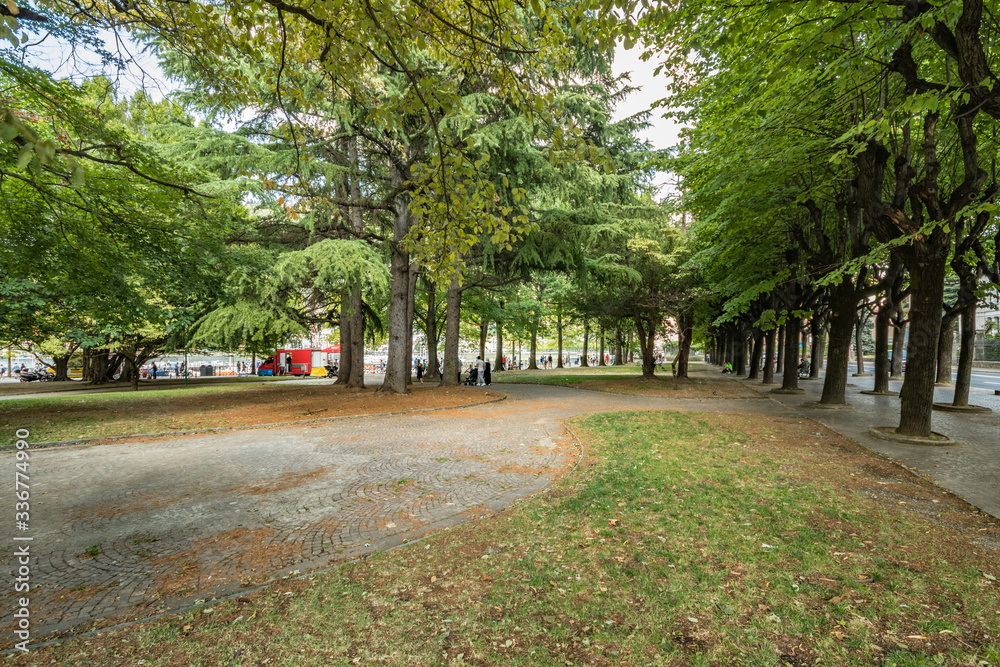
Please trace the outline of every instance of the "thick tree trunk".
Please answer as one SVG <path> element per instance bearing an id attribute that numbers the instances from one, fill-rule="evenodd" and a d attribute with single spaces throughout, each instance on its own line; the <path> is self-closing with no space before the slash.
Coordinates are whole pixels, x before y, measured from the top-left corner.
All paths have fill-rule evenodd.
<path id="1" fill-rule="evenodd" d="M 655 335 L 656 327 L 653 318 L 645 319 L 635 315 L 634 320 L 636 326 L 637 336 L 640 347 L 642 358 L 642 377 L 646 379 L 651 379 L 655 377 L 655 359 L 654 355 Z"/>
<path id="2" fill-rule="evenodd" d="M 409 375 L 408 361 L 411 355 L 407 344 L 409 339 L 408 322 L 408 299 L 410 283 L 409 275 L 410 267 L 409 255 L 404 246 L 405 238 L 410 228 L 410 219 L 407 194 L 398 194 L 394 203 L 393 240 L 391 244 L 388 349 L 388 356 L 384 381 L 379 391 L 397 393 L 408 393 L 407 382 Z M 391 185 L 402 192 L 406 178 L 398 164 L 393 164 L 390 169 Z"/>
<path id="3" fill-rule="evenodd" d="M 937 367 L 936 384 L 949 385 L 953 384 L 952 377 L 953 353 L 956 317 L 943 318 L 939 338 L 937 358 Z"/>
<path id="4" fill-rule="evenodd" d="M 589 367 L 588 353 L 589 354 L 588 348 L 590 329 L 589 320 L 585 318 L 584 321 L 584 325 L 583 344 L 581 362 L 581 367 Z"/>
<path id="5" fill-rule="evenodd" d="M 888 332 L 892 307 L 889 302 L 885 301 L 880 305 L 875 318 L 875 349 L 874 374 L 874 383 L 873 392 L 878 393 L 889 393 L 889 386 L 890 366 Z"/>
<path id="6" fill-rule="evenodd" d="M 443 365 L 442 386 L 457 386 L 462 369 L 459 357 L 461 305 L 461 291 L 458 278 L 454 277 L 446 293 L 446 312 L 445 347 Z"/>
<path id="7" fill-rule="evenodd" d="M 486 344 L 488 336 L 488 330 L 489 322 L 482 322 L 479 326 L 479 358 L 486 360 Z"/>
<path id="8" fill-rule="evenodd" d="M 334 384 L 343 385 L 347 385 L 349 381 L 352 367 L 353 356 L 351 352 L 352 339 L 350 333 L 350 303 L 349 290 L 345 290 L 341 295 L 341 305 L 339 323 L 340 361 L 338 372 L 338 377 Z"/>
<path id="9" fill-rule="evenodd" d="M 755 380 L 759 378 L 760 364 L 761 356 L 762 352 L 763 334 L 760 330 L 754 329 L 752 333 L 752 345 L 749 368 L 747 379 Z"/>
<path id="10" fill-rule="evenodd" d="M 820 371 L 823 365 L 825 346 L 824 334 L 825 330 L 822 317 L 813 317 L 810 321 L 810 332 L 811 342 L 809 379 L 818 379 Z"/>
<path id="11" fill-rule="evenodd" d="M 68 364 L 72 354 L 72 353 L 66 355 L 55 357 L 53 357 L 55 378 L 54 381 L 69 381 L 68 370 Z"/>
<path id="12" fill-rule="evenodd" d="M 602 367 L 606 366 L 605 355 L 605 331 L 602 325 L 599 338 L 599 355 L 598 366 Z"/>
<path id="13" fill-rule="evenodd" d="M 850 350 L 857 317 L 857 306 L 858 298 L 851 279 L 845 279 L 832 290 L 830 297 L 830 327 L 826 371 L 820 403 L 826 405 L 841 405 L 846 403 L 846 389 L 849 366 Z"/>
<path id="14" fill-rule="evenodd" d="M 427 365 L 425 377 L 432 379 L 438 379 L 442 369 L 439 368 L 438 361 L 437 340 L 438 334 L 436 316 L 436 285 L 430 280 L 425 277 L 424 281 L 427 292 L 427 313 L 425 321 L 425 333 L 427 345 Z"/>
<path id="15" fill-rule="evenodd" d="M 617 366 L 624 365 L 624 345 L 622 333 L 620 327 L 616 327 L 615 332 L 615 360 L 613 365 Z"/>
<path id="16" fill-rule="evenodd" d="M 762 384 L 767 385 L 775 384 L 774 380 L 775 364 L 775 345 L 777 334 L 776 329 L 772 328 L 764 333 L 764 352 L 763 375 Z"/>
<path id="17" fill-rule="evenodd" d="M 952 406 L 960 407 L 968 407 L 975 346 L 975 324 L 977 305 L 973 300 L 961 313 L 961 331 L 958 367 Z"/>
<path id="18" fill-rule="evenodd" d="M 908 266 L 911 289 L 911 306 L 909 314 L 910 333 L 907 348 L 907 359 L 903 385 L 900 392 L 900 421 L 897 434 L 920 437 L 931 437 L 932 410 L 937 350 L 941 324 L 947 252 L 926 242 L 917 242 L 911 246 Z"/>
<path id="19" fill-rule="evenodd" d="M 789 320 L 785 326 L 784 365 L 781 391 L 798 391 L 798 378 L 799 334 L 801 327 L 801 323 L 797 320 Z"/>

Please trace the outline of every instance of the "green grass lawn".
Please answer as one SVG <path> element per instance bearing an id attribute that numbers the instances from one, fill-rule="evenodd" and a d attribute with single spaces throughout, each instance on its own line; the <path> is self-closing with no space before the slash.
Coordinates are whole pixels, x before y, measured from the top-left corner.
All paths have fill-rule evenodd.
<path id="1" fill-rule="evenodd" d="M 493 381 L 499 383 L 538 384 L 557 385 L 578 385 L 585 382 L 608 380 L 623 380 L 641 377 L 641 366 L 633 364 L 619 366 L 610 366 L 572 367 L 561 369 L 549 369 L 504 371 L 492 375 Z M 664 370 L 666 377 L 670 377 L 670 370 L 668 365 Z"/>
<path id="2" fill-rule="evenodd" d="M 698 414 L 637 412 L 593 415 L 573 422 L 586 447 L 580 467 L 553 488 L 500 514 L 305 580 L 286 582 L 252 596 L 82 641 L 72 641 L 13 659 L 15 664 L 42 664 L 159 665 L 445 665 L 908 665 L 1000 665 L 1000 607 L 998 599 L 1000 524 L 926 482 L 810 421 Z"/>

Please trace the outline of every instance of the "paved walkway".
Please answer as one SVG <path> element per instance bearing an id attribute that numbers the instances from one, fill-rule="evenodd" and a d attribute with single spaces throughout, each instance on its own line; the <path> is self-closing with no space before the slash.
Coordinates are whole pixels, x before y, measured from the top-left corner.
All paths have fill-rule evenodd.
<path id="1" fill-rule="evenodd" d="M 896 424 L 899 399 L 857 394 L 863 385 L 848 389 L 852 410 L 828 411 L 801 405 L 818 397 L 821 383 L 804 381 L 805 394 L 790 396 L 763 394 L 760 399 L 683 400 L 526 385 L 495 385 L 510 395 L 507 401 L 468 408 L 188 437 L 163 441 L 45 449 L 31 451 L 32 638 L 37 640 L 53 633 L 138 618 L 256 586 L 297 571 L 303 573 L 389 547 L 502 508 L 545 487 L 575 464 L 579 451 L 562 426 L 564 419 L 585 412 L 626 409 L 677 409 L 810 417 L 930 476 L 984 510 L 1000 517 L 1000 398 L 976 394 L 975 402 L 998 408 L 992 416 L 935 414 L 935 428 L 967 444 L 951 447 L 899 445 L 868 436 L 871 426 Z M 12 627 L 13 595 L 9 589 L 0 594 L 3 614 L 0 627 Z M 14 467 L 13 453 L 0 454 L 0 466 Z"/>
<path id="2" fill-rule="evenodd" d="M 876 396 L 859 393 L 873 388 L 873 377 L 850 377 L 846 398 L 851 409 L 835 410 L 810 407 L 808 403 L 818 401 L 822 393 L 822 380 L 801 380 L 799 386 L 806 392 L 794 395 L 770 394 L 773 399 L 803 415 L 825 424 L 834 430 L 929 477 L 983 511 L 1000 519 L 1000 397 L 988 390 L 973 390 L 970 394 L 970 404 L 991 408 L 993 412 L 976 414 L 933 411 L 932 429 L 960 443 L 952 446 L 937 446 L 904 444 L 883 440 L 870 435 L 870 429 L 879 426 L 897 426 L 899 422 L 899 396 Z M 953 388 L 937 388 L 935 392 L 935 402 L 950 403 L 953 399 Z M 737 381 L 764 390 L 759 383 L 743 379 Z M 890 382 L 890 389 L 898 392 L 902 382 Z"/>
<path id="3" fill-rule="evenodd" d="M 510 395 L 502 402 L 468 408 L 197 436 L 154 442 L 134 442 L 33 450 L 31 456 L 32 639 L 52 633 L 144 617 L 201 600 L 258 586 L 279 576 L 313 570 L 411 540 L 423 534 L 494 511 L 545 487 L 574 466 L 580 452 L 562 426 L 564 419 L 583 412 L 623 409 L 694 409 L 786 411 L 768 399 L 682 401 L 526 385 L 496 385 Z M 12 627 L 13 594 L 9 587 L 2 592 L 2 627 Z M 13 453 L 0 454 L 0 464 L 13 468 Z"/>

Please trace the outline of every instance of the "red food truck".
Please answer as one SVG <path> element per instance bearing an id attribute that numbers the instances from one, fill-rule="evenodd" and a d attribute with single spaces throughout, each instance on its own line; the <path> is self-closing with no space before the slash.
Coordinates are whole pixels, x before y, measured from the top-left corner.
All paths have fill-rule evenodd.
<path id="1" fill-rule="evenodd" d="M 322 349 L 277 349 L 274 355 L 267 358 L 257 367 L 257 375 L 327 376 L 326 365 L 339 366 L 340 345 L 335 345 Z"/>

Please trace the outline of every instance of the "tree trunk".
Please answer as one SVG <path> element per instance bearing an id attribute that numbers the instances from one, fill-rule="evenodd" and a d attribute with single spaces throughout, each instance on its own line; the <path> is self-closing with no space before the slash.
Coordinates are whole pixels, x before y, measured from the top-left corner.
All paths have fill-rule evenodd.
<path id="1" fill-rule="evenodd" d="M 409 276 L 410 266 L 409 255 L 404 246 L 405 239 L 410 227 L 410 220 L 407 194 L 402 194 L 406 178 L 399 164 L 393 163 L 390 168 L 391 185 L 401 192 L 394 200 L 393 239 L 391 244 L 388 349 L 388 356 L 383 384 L 379 391 L 404 394 L 408 393 L 407 382 L 409 374 L 408 361 L 410 354 L 407 343 L 409 339 L 408 322 L 408 298 L 410 282 Z"/>
<path id="2" fill-rule="evenodd" d="M 845 278 L 840 284 L 834 287 L 830 295 L 830 312 L 829 316 L 830 326 L 826 373 L 820 403 L 826 405 L 842 405 L 846 403 L 846 391 L 852 335 L 855 331 L 858 297 L 851 279 Z"/>
<path id="3" fill-rule="evenodd" d="M 909 248 L 907 268 L 910 276 L 911 294 L 911 306 L 909 314 L 910 333 L 907 348 L 907 360 L 903 385 L 900 392 L 900 421 L 897 431 L 900 435 L 930 437 L 937 351 L 942 315 L 944 284 L 947 255 L 947 245 L 944 250 L 927 242 L 917 242 Z"/>
<path id="4" fill-rule="evenodd" d="M 589 320 L 585 318 L 584 321 L 584 327 L 583 342 L 581 362 L 581 367 L 589 367 L 588 351 L 589 337 L 590 331 Z"/>
<path id="5" fill-rule="evenodd" d="M 112 381 L 129 382 L 129 376 L 125 367 L 125 361 L 123 355 L 117 353 L 109 354 L 109 360 L 105 369 L 105 375 L 104 382 Z M 116 381 L 115 374 L 120 374 Z"/>
<path id="6" fill-rule="evenodd" d="M 405 364 L 406 372 L 406 380 L 407 384 L 413 384 L 414 380 L 414 367 L 413 358 L 415 311 L 416 289 L 420 273 L 417 263 L 410 263 L 408 270 L 408 279 L 407 310 L 406 314 L 407 322 L 406 330 L 407 334 L 405 353 L 406 360 Z"/>
<path id="7" fill-rule="evenodd" d="M 606 367 L 605 354 L 605 331 L 602 325 L 599 338 L 599 354 L 598 367 Z"/>
<path id="8" fill-rule="evenodd" d="M 435 380 L 440 377 L 441 370 L 438 365 L 437 339 L 438 335 L 436 317 L 436 285 L 425 276 L 424 281 L 427 292 L 427 314 L 425 320 L 425 333 L 427 345 L 427 360 L 425 376 Z"/>
<path id="9" fill-rule="evenodd" d="M 762 384 L 767 385 L 775 384 L 774 380 L 775 364 L 775 347 L 777 332 L 774 327 L 764 333 L 764 352 L 763 375 Z"/>
<path id="10" fill-rule="evenodd" d="M 461 365 L 459 357 L 461 305 L 461 291 L 458 277 L 454 277 L 446 293 L 446 313 L 445 346 L 443 366 L 443 372 L 441 386 L 456 386 L 460 383 Z"/>
<path id="11" fill-rule="evenodd" d="M 813 317 L 810 321 L 810 335 L 811 339 L 810 362 L 810 368 L 809 379 L 818 379 L 820 371 L 822 367 L 825 347 L 823 318 L 817 317 Z"/>
<path id="12" fill-rule="evenodd" d="M 961 311 L 961 330 L 959 360 L 954 392 L 953 405 L 957 407 L 968 407 L 975 346 L 975 340 L 976 336 L 975 327 L 977 305 L 974 300 Z"/>
<path id="13" fill-rule="evenodd" d="M 681 313 L 678 319 L 679 327 L 679 338 L 678 343 L 679 347 L 677 359 L 677 369 L 676 378 L 689 378 L 689 368 L 690 350 L 692 339 L 692 335 L 693 319 L 690 313 Z"/>
<path id="14" fill-rule="evenodd" d="M 479 326 L 480 331 L 479 340 L 479 357 L 485 361 L 486 357 L 486 344 L 488 336 L 488 330 L 489 322 L 483 321 Z"/>
<path id="15" fill-rule="evenodd" d="M 889 385 L 890 367 L 888 334 L 890 315 L 893 307 L 887 299 L 879 306 L 875 319 L 875 350 L 874 375 L 874 383 L 873 392 L 878 393 L 889 393 Z"/>
<path id="16" fill-rule="evenodd" d="M 755 380 L 759 378 L 760 363 L 762 350 L 763 334 L 760 330 L 754 329 L 752 333 L 752 345 L 749 368 L 747 379 Z"/>
<path id="17" fill-rule="evenodd" d="M 856 320 L 855 327 L 855 342 L 856 364 L 856 372 L 858 376 L 865 375 L 864 356 L 862 334 L 865 321 L 863 317 L 859 315 Z"/>
<path id="18" fill-rule="evenodd" d="M 615 354 L 614 366 L 624 365 L 624 345 L 622 333 L 620 327 L 616 327 L 615 332 L 615 343 L 616 347 Z"/>
<path id="19" fill-rule="evenodd" d="M 364 319 L 362 305 L 362 287 L 360 283 L 348 287 L 350 314 L 350 364 L 345 374 L 342 368 L 338 370 L 339 377 L 347 376 L 347 387 L 360 388 L 365 387 L 364 366 L 365 342 L 364 337 Z M 361 201 L 361 192 L 359 172 L 359 160 L 357 146 L 357 137 L 347 138 L 348 156 L 352 172 L 349 176 L 351 201 Z M 358 234 L 364 231 L 363 211 L 358 205 L 351 207 L 350 219 L 353 231 Z M 341 347 L 341 362 L 346 357 Z"/>
<path id="20" fill-rule="evenodd" d="M 530 346 L 529 370 L 538 370 L 537 361 L 537 334 L 539 322 L 537 312 L 532 322 Z"/>
<path id="21" fill-rule="evenodd" d="M 746 338 L 741 328 L 737 328 L 734 338 L 736 342 L 735 353 L 735 370 L 737 376 L 744 376 L 747 374 L 746 343 Z"/>
<path id="22" fill-rule="evenodd" d="M 503 362 L 503 348 L 502 325 L 501 321 L 495 321 L 497 346 L 494 362 L 493 372 L 505 370 Z"/>
<path id="23" fill-rule="evenodd" d="M 364 364 L 365 345 L 364 340 L 364 320 L 362 306 L 362 292 L 360 284 L 350 287 L 349 305 L 350 311 L 349 317 L 350 363 L 347 373 L 347 386 L 353 388 L 361 388 L 365 387 Z M 346 375 L 342 369 L 338 371 L 340 376 Z M 345 357 L 342 346 L 341 361 Z"/>
<path id="24" fill-rule="evenodd" d="M 776 347 L 777 357 L 776 372 L 783 375 L 785 363 L 785 339 L 786 327 L 783 323 L 778 329 L 777 340 L 777 349 Z"/>
<path id="25" fill-rule="evenodd" d="M 936 384 L 952 385 L 953 348 L 954 344 L 956 316 L 947 318 L 943 318 L 939 338 L 937 357 L 937 367 Z"/>
<path id="26" fill-rule="evenodd" d="M 66 355 L 55 357 L 53 357 L 55 378 L 54 381 L 69 381 L 68 370 L 68 363 L 72 356 L 72 353 Z"/>
<path id="27" fill-rule="evenodd" d="M 893 323 L 893 336 L 891 358 L 891 374 L 890 379 L 902 379 L 903 375 L 903 352 L 906 335 L 907 323 L 904 319 L 904 311 L 901 303 L 897 303 L 892 318 L 899 324 Z"/>
<path id="28" fill-rule="evenodd" d="M 557 344 L 558 350 L 557 369 L 564 369 L 563 358 L 563 331 L 562 318 L 561 305 L 557 307 Z"/>
<path id="29" fill-rule="evenodd" d="M 797 320 L 789 320 L 785 327 L 784 366 L 781 391 L 798 391 L 798 378 L 799 334 L 801 327 L 801 323 Z"/>
<path id="30" fill-rule="evenodd" d="M 636 327 L 642 358 L 642 377 L 645 379 L 651 379 L 655 377 L 655 359 L 654 355 L 655 335 L 656 328 L 654 318 L 645 319 L 638 316 L 634 316 L 634 320 Z"/>
<path id="31" fill-rule="evenodd" d="M 337 379 L 334 384 L 348 385 L 352 368 L 353 355 L 351 354 L 352 340 L 350 333 L 350 299 L 349 294 L 350 290 L 344 290 L 341 296 L 341 304 L 339 324 L 340 360 Z"/>

